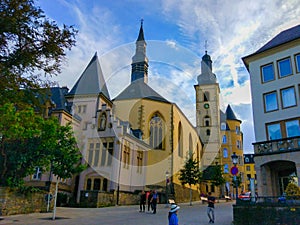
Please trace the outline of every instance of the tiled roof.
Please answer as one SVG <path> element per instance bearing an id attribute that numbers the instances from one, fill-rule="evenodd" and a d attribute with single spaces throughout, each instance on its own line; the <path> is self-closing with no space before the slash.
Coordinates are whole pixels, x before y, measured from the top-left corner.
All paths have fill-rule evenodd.
<path id="1" fill-rule="evenodd" d="M 235 115 L 230 105 L 228 105 L 226 111 L 226 119 L 229 120 L 238 120 L 239 121 Z"/>

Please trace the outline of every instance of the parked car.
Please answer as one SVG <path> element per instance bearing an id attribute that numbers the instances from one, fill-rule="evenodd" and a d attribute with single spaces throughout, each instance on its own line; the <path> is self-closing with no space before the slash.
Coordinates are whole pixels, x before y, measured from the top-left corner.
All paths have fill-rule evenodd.
<path id="1" fill-rule="evenodd" d="M 251 192 L 245 192 L 243 193 L 242 193 L 237 197 L 241 200 L 246 201 L 250 201 L 251 197 Z"/>

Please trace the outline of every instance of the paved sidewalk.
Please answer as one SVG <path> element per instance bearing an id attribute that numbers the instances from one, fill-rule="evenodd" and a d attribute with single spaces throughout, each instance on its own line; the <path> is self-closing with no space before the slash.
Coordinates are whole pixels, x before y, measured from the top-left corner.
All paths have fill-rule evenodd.
<path id="1" fill-rule="evenodd" d="M 165 204 L 158 204 L 157 214 L 153 214 L 150 212 L 140 213 L 138 205 L 130 206 L 118 206 L 103 208 L 73 208 L 57 207 L 56 220 L 52 220 L 52 213 L 38 213 L 15 215 L 2 217 L 0 221 L 0 225 L 50 225 L 108 225 L 168 225 L 167 217 L 169 209 Z M 189 204 L 178 204 L 181 208 L 178 213 L 179 223 L 181 225 L 200 225 L 209 224 L 206 212 L 206 205 L 196 201 L 191 207 Z M 216 219 L 215 224 L 224 225 L 232 225 L 232 213 L 233 211 L 232 206 L 233 202 L 229 202 L 227 203 L 221 203 L 215 204 L 215 213 Z"/>

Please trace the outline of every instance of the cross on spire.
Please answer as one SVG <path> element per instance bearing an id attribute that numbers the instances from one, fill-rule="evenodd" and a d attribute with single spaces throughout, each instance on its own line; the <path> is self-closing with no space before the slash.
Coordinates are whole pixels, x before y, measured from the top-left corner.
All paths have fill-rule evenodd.
<path id="1" fill-rule="evenodd" d="M 141 22 L 141 26 L 142 28 L 143 24 L 144 19 L 142 17 Z"/>
<path id="2" fill-rule="evenodd" d="M 208 42 L 209 41 L 205 40 L 205 46 L 204 44 L 205 50 L 205 54 L 207 54 Z"/>

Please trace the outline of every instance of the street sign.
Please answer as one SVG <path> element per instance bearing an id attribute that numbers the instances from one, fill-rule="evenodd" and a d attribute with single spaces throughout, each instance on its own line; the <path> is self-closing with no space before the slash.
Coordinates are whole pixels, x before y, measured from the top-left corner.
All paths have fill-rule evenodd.
<path id="1" fill-rule="evenodd" d="M 238 173 L 238 168 L 235 166 L 231 167 L 231 171 L 230 169 L 232 175 L 237 175 Z"/>

